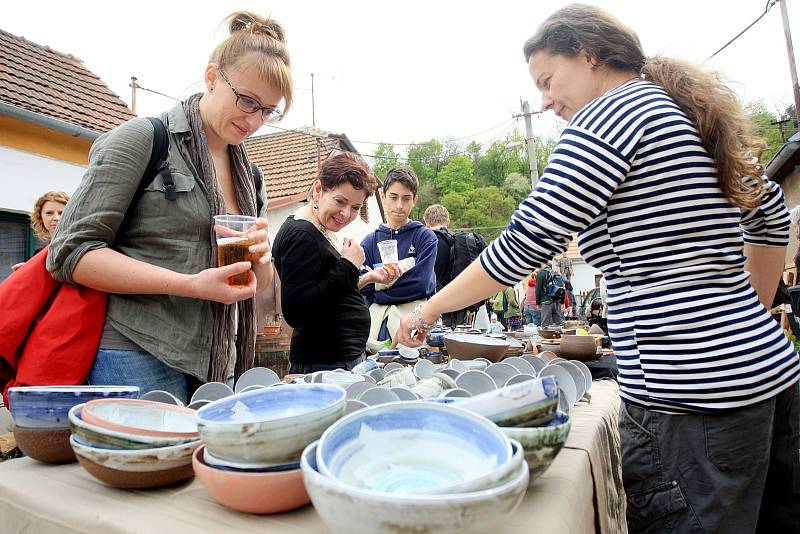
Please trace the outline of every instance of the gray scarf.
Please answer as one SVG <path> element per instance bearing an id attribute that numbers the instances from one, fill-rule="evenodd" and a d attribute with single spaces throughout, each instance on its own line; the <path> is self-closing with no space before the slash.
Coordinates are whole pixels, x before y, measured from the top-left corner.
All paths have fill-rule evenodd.
<path id="1" fill-rule="evenodd" d="M 237 356 L 234 374 L 237 380 L 242 373 L 254 366 L 256 317 L 254 300 L 253 298 L 231 305 L 212 302 L 214 324 L 210 363 L 207 377 L 209 381 L 226 381 L 229 364 L 230 346 L 236 333 L 236 352 Z M 204 183 L 208 201 L 212 215 L 225 214 L 225 202 L 217 181 L 213 161 L 208 147 L 204 128 L 199 111 L 199 101 L 202 94 L 198 93 L 188 98 L 182 105 L 191 130 L 190 152 L 192 161 Z M 256 193 L 251 168 L 243 145 L 229 145 L 229 152 L 238 206 L 242 215 L 256 216 Z M 217 266 L 217 253 L 216 240 L 212 224 L 211 239 L 213 268 Z M 238 326 L 236 322 L 236 306 L 238 306 Z"/>

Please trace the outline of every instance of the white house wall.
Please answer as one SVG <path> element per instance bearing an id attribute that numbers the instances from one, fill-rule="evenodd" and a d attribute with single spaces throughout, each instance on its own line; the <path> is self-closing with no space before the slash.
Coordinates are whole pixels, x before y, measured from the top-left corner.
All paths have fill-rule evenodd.
<path id="1" fill-rule="evenodd" d="M 0 201 L 0 210 L 20 212 L 26 213 L 30 211 L 36 199 L 47 191 L 63 191 L 72 194 L 77 188 L 85 171 L 86 166 L 69 163 L 40 155 L 0 146 Z"/>

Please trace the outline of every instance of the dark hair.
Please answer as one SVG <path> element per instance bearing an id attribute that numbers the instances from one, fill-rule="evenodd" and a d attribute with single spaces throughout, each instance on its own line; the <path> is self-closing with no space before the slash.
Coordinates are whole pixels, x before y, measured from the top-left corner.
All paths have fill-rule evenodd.
<path id="1" fill-rule="evenodd" d="M 572 58 L 583 49 L 595 62 L 612 68 L 642 75 L 646 79 L 664 88 L 697 128 L 705 148 L 716 162 L 719 187 L 728 200 L 740 208 L 749 209 L 759 206 L 764 187 L 763 168 L 757 159 L 765 147 L 764 142 L 752 135 L 752 125 L 731 89 L 722 82 L 718 73 L 683 61 L 661 56 L 646 58 L 636 33 L 612 15 L 597 7 L 583 4 L 571 4 L 556 11 L 541 24 L 534 35 L 525 42 L 523 50 L 526 61 L 539 50 Z"/>
<path id="2" fill-rule="evenodd" d="M 356 154 L 349 152 L 341 152 L 328 158 L 322 164 L 317 177 L 325 190 L 331 190 L 346 182 L 351 184 L 353 188 L 366 191 L 368 197 L 377 189 L 377 182 L 367 164 Z"/>
<path id="3" fill-rule="evenodd" d="M 391 169 L 386 173 L 383 184 L 383 190 L 385 194 L 391 185 L 397 181 L 412 191 L 415 196 L 418 189 L 419 181 L 413 169 L 403 166 L 399 166 Z"/>

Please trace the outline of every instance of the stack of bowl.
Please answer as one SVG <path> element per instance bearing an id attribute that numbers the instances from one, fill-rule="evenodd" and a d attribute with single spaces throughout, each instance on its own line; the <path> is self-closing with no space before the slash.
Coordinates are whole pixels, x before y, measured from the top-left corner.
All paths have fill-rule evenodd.
<path id="1" fill-rule="evenodd" d="M 15 427 L 14 432 L 17 445 L 24 453 L 34 459 L 48 463 L 63 463 L 75 461 L 75 456 L 69 443 L 70 429 L 68 413 L 73 406 L 95 399 L 108 398 L 137 398 L 139 394 L 139 387 L 117 386 L 78 386 L 42 386 L 10 388 L 8 393 L 9 407 Z"/>
<path id="2" fill-rule="evenodd" d="M 327 428 L 344 414 L 346 391 L 337 384 L 306 383 L 259 389 L 234 395 L 208 404 L 197 412 L 198 429 L 204 446 L 195 452 L 193 463 L 196 475 L 212 497 L 223 505 L 244 512 L 265 514 L 285 511 L 307 504 L 309 500 L 299 465 L 301 455 L 305 447 L 319 438 Z"/>
<path id="3" fill-rule="evenodd" d="M 110 486 L 122 488 L 154 488 L 174 483 L 192 477 L 192 454 L 200 445 L 195 418 L 195 410 L 163 403 L 143 400 L 105 400 L 90 402 L 73 407 L 68 414 L 72 433 L 70 443 L 79 462 L 91 475 Z"/>
<path id="4" fill-rule="evenodd" d="M 317 511 L 328 528 L 337 533 L 364 532 L 434 532 L 439 533 L 487 532 L 493 523 L 500 523 L 515 511 L 525 494 L 529 479 L 528 466 L 523 463 L 523 451 L 519 443 L 508 439 L 497 426 L 487 419 L 471 412 L 442 404 L 417 401 L 385 404 L 363 409 L 346 416 L 326 430 L 319 441 L 310 445 L 303 453 L 301 464 L 306 488 Z"/>

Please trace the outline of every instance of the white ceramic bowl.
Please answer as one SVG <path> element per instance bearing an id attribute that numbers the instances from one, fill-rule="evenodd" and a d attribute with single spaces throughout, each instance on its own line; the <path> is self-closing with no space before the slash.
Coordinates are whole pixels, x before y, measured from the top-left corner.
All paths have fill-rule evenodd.
<path id="1" fill-rule="evenodd" d="M 525 495 L 529 478 L 528 467 L 523 463 L 512 473 L 493 487 L 482 491 L 439 495 L 390 494 L 356 489 L 341 484 L 321 474 L 316 463 L 317 446 L 314 442 L 302 453 L 301 464 L 305 485 L 313 504 L 326 526 L 336 534 L 350 534 L 354 532 L 365 534 L 376 534 L 388 532 L 429 532 L 439 534 L 490 533 L 493 525 L 502 524 L 514 513 Z"/>
<path id="2" fill-rule="evenodd" d="M 162 437 L 157 437 L 134 434 L 109 429 L 94 425 L 85 421 L 81 417 L 81 413 L 85 404 L 79 404 L 70 409 L 68 415 L 71 431 L 83 444 L 100 448 L 117 449 L 147 449 L 161 447 L 169 447 L 198 440 L 196 436 L 188 438 Z"/>
<path id="3" fill-rule="evenodd" d="M 555 415 L 558 398 L 558 388 L 556 380 L 550 376 L 511 385 L 466 399 L 460 400 L 458 404 L 459 408 L 465 409 L 486 417 L 501 426 L 527 426 L 546 423 Z"/>
<path id="4" fill-rule="evenodd" d="M 345 409 L 346 391 L 337 384 L 292 384 L 281 387 L 272 387 L 235 395 L 211 403 L 197 410 L 198 429 L 201 438 L 211 453 L 219 458 L 235 462 L 252 462 L 282 464 L 297 462 L 304 447 L 319 438 L 326 429 L 343 415 Z"/>
<path id="5" fill-rule="evenodd" d="M 69 441 L 76 455 L 90 460 L 96 464 L 112 469 L 122 471 L 143 472 L 167 470 L 191 464 L 193 451 L 202 444 L 199 440 L 174 446 L 145 449 L 131 450 L 109 449 L 94 447 L 82 443 L 73 435 Z"/>
<path id="6" fill-rule="evenodd" d="M 495 424 L 476 414 L 447 405 L 417 401 L 413 402 L 398 402 L 367 408 L 348 415 L 333 425 L 322 435 L 317 453 L 317 460 L 321 472 L 340 483 L 365 490 L 392 493 L 436 494 L 469 491 L 490 487 L 514 468 L 513 464 L 522 458 L 512 458 L 512 446 Z"/>

